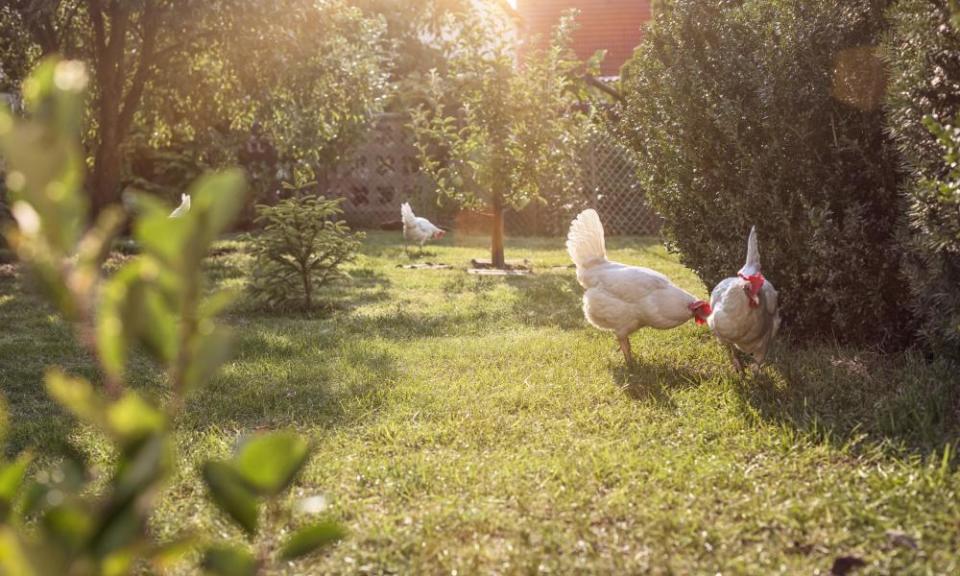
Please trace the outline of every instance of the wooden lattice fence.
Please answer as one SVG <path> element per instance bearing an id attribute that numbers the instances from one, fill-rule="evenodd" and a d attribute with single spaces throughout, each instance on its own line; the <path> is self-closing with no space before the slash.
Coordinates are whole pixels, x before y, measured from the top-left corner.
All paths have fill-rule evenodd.
<path id="1" fill-rule="evenodd" d="M 404 202 L 411 202 L 416 212 L 429 218 L 443 220 L 445 215 L 438 206 L 436 194 L 428 178 L 418 171 L 417 153 L 412 141 L 412 136 L 406 126 L 407 116 L 399 114 L 382 114 L 370 131 L 366 140 L 358 149 L 351 159 L 338 167 L 331 189 L 332 193 L 343 198 L 344 219 L 353 226 L 375 228 L 387 222 L 400 220 L 400 205 Z"/>
<path id="2" fill-rule="evenodd" d="M 407 117 L 401 114 L 384 114 L 379 118 L 364 144 L 359 147 L 353 157 L 338 168 L 330 189 L 332 194 L 343 198 L 344 219 L 353 226 L 375 228 L 385 223 L 398 220 L 400 203 L 410 201 L 417 213 L 445 224 L 455 221 L 465 225 L 466 217 L 458 217 L 456 208 L 448 204 L 444 209 L 437 200 L 436 191 L 429 179 L 418 171 L 417 153 L 406 125 Z M 535 204 L 519 212 L 510 212 L 506 219 L 507 233 L 515 235 L 565 235 L 570 219 L 584 207 L 593 207 L 600 211 L 608 235 L 656 235 L 660 227 L 659 217 L 649 208 L 637 177 L 634 157 L 609 135 L 599 132 L 591 137 L 582 154 L 583 168 L 582 197 L 563 205 Z"/>

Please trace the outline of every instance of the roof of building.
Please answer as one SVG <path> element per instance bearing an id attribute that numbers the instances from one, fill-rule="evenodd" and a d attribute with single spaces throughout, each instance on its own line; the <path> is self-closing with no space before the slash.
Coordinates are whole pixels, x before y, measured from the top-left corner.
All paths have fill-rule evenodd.
<path id="1" fill-rule="evenodd" d="M 574 48 L 581 59 L 590 58 L 597 50 L 606 50 L 606 55 L 600 71 L 603 76 L 617 76 L 622 66 L 631 56 L 635 47 L 642 41 L 644 24 L 651 19 L 650 0 L 517 0 L 517 11 L 523 20 L 525 34 L 531 37 L 549 38 L 552 29 L 567 10 L 574 9 L 580 11 L 577 20 L 578 28 L 574 34 Z"/>

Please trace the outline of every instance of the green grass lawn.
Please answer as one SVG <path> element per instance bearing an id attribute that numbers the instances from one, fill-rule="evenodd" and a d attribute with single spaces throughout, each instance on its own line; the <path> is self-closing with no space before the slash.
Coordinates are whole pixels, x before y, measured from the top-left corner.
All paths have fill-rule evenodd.
<path id="1" fill-rule="evenodd" d="M 537 274 L 527 278 L 469 277 L 463 270 L 470 257 L 487 255 L 484 238 L 449 236 L 420 260 L 454 264 L 455 270 L 407 270 L 399 234 L 371 233 L 351 271 L 352 280 L 327 290 L 325 312 L 270 315 L 239 304 L 226 320 L 236 331 L 235 357 L 214 381 L 193 396 L 176 430 L 185 462 L 159 506 L 154 528 L 165 537 L 183 530 L 244 541 L 206 501 L 194 466 L 205 457 L 226 455 L 242 434 L 291 426 L 314 438 L 318 450 L 290 498 L 323 493 L 350 534 L 341 544 L 286 569 L 289 573 L 520 574 L 546 573 L 765 574 L 828 573 L 836 556 L 855 556 L 867 562 L 862 574 L 960 574 L 960 473 L 953 450 L 960 436 L 960 377 L 945 364 L 926 364 L 916 357 L 837 348 L 795 349 L 781 342 L 770 365 L 758 377 L 738 378 L 706 328 L 690 323 L 670 332 L 641 331 L 632 338 L 640 365 L 627 370 L 612 335 L 593 329 L 582 319 L 579 288 L 560 239 L 509 239 L 508 258 L 530 258 Z M 44 395 L 40 382 L 44 367 L 53 364 L 95 378 L 91 363 L 73 342 L 71 331 L 6 267 L 0 266 L 0 385 L 13 418 L 8 452 L 32 446 L 45 458 L 73 448 L 102 464 L 112 458 L 106 440 L 88 429 L 66 434 L 72 424 Z M 608 242 L 613 259 L 656 268 L 702 297 L 706 287 L 654 241 L 621 237 Z M 211 278 L 223 285 L 241 285 L 251 262 L 233 241 L 209 261 Z M 159 399 L 168 393 L 158 369 L 141 360 L 133 371 L 136 387 Z M 279 517 L 273 530 L 278 534 L 304 519 Z"/>

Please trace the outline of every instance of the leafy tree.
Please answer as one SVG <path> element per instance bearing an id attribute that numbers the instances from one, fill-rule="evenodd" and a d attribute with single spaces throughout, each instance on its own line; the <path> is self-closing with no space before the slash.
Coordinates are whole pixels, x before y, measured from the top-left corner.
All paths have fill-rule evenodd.
<path id="1" fill-rule="evenodd" d="M 207 176 L 194 184 L 192 210 L 183 218 L 169 219 L 169 206 L 144 195 L 133 200 L 138 210 L 132 229 L 143 251 L 106 279 L 102 265 L 123 222 L 121 209 L 109 205 L 98 213 L 93 227 L 86 229 L 91 200 L 82 193 L 83 155 L 80 148 L 82 93 L 88 77 L 81 62 L 46 59 L 23 86 L 30 120 L 14 119 L 9 112 L 0 108 L 0 148 L 7 160 L 14 224 L 4 234 L 56 308 L 74 327 L 78 339 L 95 357 L 103 379 L 103 390 L 59 368 L 49 368 L 44 381 L 49 394 L 79 421 L 100 430 L 115 443 L 116 457 L 106 485 L 94 486 L 84 465 L 70 458 L 31 478 L 29 452 L 7 461 L 0 456 L 0 572 L 29 576 L 43 574 L 139 574 L 149 562 L 157 571 L 196 545 L 205 546 L 205 568 L 216 575 L 257 574 L 273 556 L 254 558 L 247 553 L 183 541 L 154 542 L 147 528 L 150 511 L 177 461 L 170 423 L 190 391 L 212 377 L 229 350 L 228 333 L 214 321 L 231 299 L 223 292 L 207 296 L 200 264 L 210 246 L 237 214 L 244 194 L 243 177 L 236 171 Z M 276 433 L 252 439 L 231 462 L 208 462 L 203 470 L 215 504 L 233 517 L 238 501 L 244 508 L 244 528 L 255 533 L 260 496 L 276 496 L 289 486 L 308 458 L 308 442 L 291 433 Z M 128 355 L 132 347 L 139 347 L 165 368 L 174 395 L 165 410 L 154 406 L 124 385 Z M 285 561 L 308 553 L 342 536 L 338 526 L 323 521 L 296 531 L 276 557 Z M 0 441 L 7 417 L 0 409 Z"/>
<path id="2" fill-rule="evenodd" d="M 199 14 L 204 10 L 224 8 L 219 2 L 158 0 L 144 0 L 140 2 L 125 2 L 118 0 L 10 0 L 0 10 L 0 31 L 20 30 L 16 38 L 27 43 L 7 52 L 19 60 L 21 68 L 16 75 L 23 75 L 39 58 L 56 53 L 88 61 L 95 72 L 96 101 L 91 114 L 96 130 L 91 143 L 93 151 L 93 169 L 90 184 L 93 214 L 119 199 L 122 171 L 121 147 L 129 133 L 146 87 L 158 67 L 163 66 L 176 52 L 194 48 L 208 36 L 217 32 L 215 28 L 198 28 L 197 24 L 205 21 Z"/>
<path id="3" fill-rule="evenodd" d="M 579 80 L 584 67 L 570 48 L 571 21 L 567 19 L 559 26 L 549 47 L 531 52 L 519 66 L 508 47 L 493 43 L 480 29 L 464 31 L 453 40 L 448 75 L 431 74 L 426 92 L 427 103 L 414 110 L 412 123 L 423 171 L 432 177 L 441 193 L 468 207 L 487 207 L 492 211 L 491 258 L 493 266 L 504 269 L 504 213 L 508 208 L 520 209 L 530 202 L 564 198 L 577 191 L 579 163 L 577 157 L 585 119 L 578 111 Z"/>
<path id="4" fill-rule="evenodd" d="M 390 63 L 390 80 L 395 85 L 396 105 L 402 106 L 409 95 L 417 93 L 416 84 L 422 82 L 430 70 L 446 70 L 448 56 L 445 43 L 435 40 L 454 29 L 458 30 L 467 27 L 475 27 L 477 23 L 469 0 L 350 0 L 350 4 L 357 7 L 366 15 L 384 20 L 385 25 L 384 38 L 394 56 Z"/>
<path id="5" fill-rule="evenodd" d="M 331 200 L 311 195 L 298 195 L 272 206 L 260 205 L 257 209 L 261 231 L 253 238 L 253 252 L 256 264 L 250 288 L 256 300 L 267 307 L 277 307 L 297 302 L 305 309 L 312 308 L 316 289 L 331 281 L 344 276 L 339 266 L 352 260 L 363 237 L 362 233 L 351 234 L 345 222 L 336 219 L 342 212 L 339 206 L 341 199 Z"/>
<path id="6" fill-rule="evenodd" d="M 140 177 L 141 186 L 159 179 L 163 193 L 173 194 L 203 169 L 233 164 L 233 152 L 256 117 L 260 116 L 284 156 L 303 163 L 322 176 L 362 133 L 371 115 L 379 109 L 385 92 L 386 54 L 380 41 L 381 25 L 340 0 L 280 0 L 268 3 L 233 0 L 144 0 L 138 3 L 115 0 L 15 0 L 0 7 L 0 35 L 10 39 L 0 43 L 0 55 L 11 84 L 16 84 L 39 58 L 54 51 L 89 62 L 96 73 L 86 141 L 92 157 L 91 193 L 95 212 L 118 199 L 125 180 Z M 149 167 L 129 162 L 148 156 Z M 182 173 L 181 182 L 168 181 Z"/>
<path id="7" fill-rule="evenodd" d="M 252 3 L 243 16 L 225 22 L 224 38 L 195 53 L 181 53 L 159 72 L 145 98 L 133 159 L 149 158 L 151 162 L 129 167 L 143 184 L 158 183 L 160 193 L 175 197 L 185 174 L 236 162 L 239 149 L 255 121 L 262 125 L 264 137 L 275 147 L 282 167 L 292 179 L 297 172 L 324 190 L 334 169 L 366 134 L 373 118 L 382 108 L 389 89 L 386 83 L 390 53 L 381 39 L 383 24 L 341 1 L 284 0 L 278 3 Z M 253 195 L 247 213 L 252 221 L 254 204 L 275 202 L 275 174 L 250 174 Z"/>
<path id="8" fill-rule="evenodd" d="M 664 220 L 664 231 L 672 246 L 709 287 L 739 269 L 744 239 L 754 223 L 762 239 L 764 271 L 780 290 L 784 324 L 795 337 L 900 345 L 909 343 L 914 334 L 898 257 L 902 250 L 898 237 L 902 211 L 896 150 L 883 128 L 884 68 L 873 49 L 885 29 L 884 3 L 871 0 L 783 2 L 755 0 L 723 3 L 674 0 L 663 4 L 641 47 L 622 71 L 625 98 L 621 126 L 641 162 L 642 181 L 649 198 Z"/>
<path id="9" fill-rule="evenodd" d="M 902 239 L 907 249 L 903 259 L 905 282 L 911 293 L 912 310 L 920 322 L 920 333 L 928 347 L 938 353 L 960 359 L 960 198 L 958 194 L 958 133 L 956 128 L 960 111 L 960 21 L 951 2 L 944 0 L 902 0 L 891 11 L 892 30 L 886 39 L 885 50 L 890 72 L 887 125 L 897 144 L 910 176 L 903 189 L 908 203 L 907 221 Z"/>

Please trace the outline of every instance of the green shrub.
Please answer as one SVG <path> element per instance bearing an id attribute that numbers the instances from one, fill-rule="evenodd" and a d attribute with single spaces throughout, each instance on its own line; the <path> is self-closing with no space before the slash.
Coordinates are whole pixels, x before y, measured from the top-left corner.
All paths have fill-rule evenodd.
<path id="1" fill-rule="evenodd" d="M 191 187 L 192 209 L 183 218 L 168 218 L 169 207 L 142 193 L 130 201 L 137 210 L 132 229 L 141 252 L 106 277 L 103 264 L 124 221 L 121 208 L 109 206 L 99 212 L 92 227 L 85 226 L 92 203 L 83 190 L 83 160 L 79 129 L 86 73 L 82 62 L 44 60 L 24 86 L 30 118 L 16 119 L 0 106 L 0 151 L 9 162 L 10 199 L 14 221 L 2 231 L 21 261 L 97 363 L 102 386 L 51 365 L 43 380 L 49 395 L 75 419 L 109 438 L 115 451 L 109 469 L 97 472 L 70 455 L 35 472 L 29 450 L 9 461 L 0 447 L 0 573 L 28 576 L 45 574 L 116 575 L 162 572 L 192 549 L 202 549 L 206 573 L 220 575 L 257 574 L 309 553 L 343 536 L 340 527 L 329 521 L 313 523 L 288 536 L 279 548 L 274 535 L 261 535 L 260 510 L 267 506 L 267 517 L 276 521 L 281 493 L 287 491 L 309 456 L 309 443 L 292 432 L 275 432 L 251 438 L 230 461 L 210 461 L 203 464 L 204 479 L 215 505 L 248 533 L 259 555 L 209 542 L 209 538 L 188 535 L 170 542 L 158 542 L 148 527 L 152 509 L 177 464 L 177 448 L 171 425 L 191 390 L 210 380 L 229 353 L 229 334 L 214 321 L 231 299 L 224 291 L 207 295 L 201 264 L 214 239 L 232 223 L 244 201 L 246 183 L 238 171 L 204 176 Z M 164 406 L 155 406 L 124 384 L 131 349 L 140 348 L 165 371 L 171 398 Z M 7 416 L 0 400 L 0 444 L 5 438 Z"/>
<path id="2" fill-rule="evenodd" d="M 891 75 L 888 105 L 888 126 L 898 145 L 907 170 L 912 176 L 903 188 L 909 205 L 907 228 L 903 236 L 907 249 L 903 263 L 906 281 L 912 292 L 912 309 L 921 322 L 920 333 L 933 351 L 960 358 L 960 194 L 958 190 L 960 175 L 957 171 L 958 149 L 957 116 L 960 111 L 960 28 L 946 0 L 903 0 L 890 12 L 893 28 L 886 41 L 886 53 Z"/>
<path id="3" fill-rule="evenodd" d="M 352 261 L 364 235 L 360 233 L 352 233 L 344 221 L 335 219 L 342 213 L 339 199 L 332 200 L 310 195 L 297 196 L 280 201 L 276 206 L 259 205 L 257 222 L 263 229 L 254 237 L 253 252 L 256 262 L 250 289 L 255 301 L 268 308 L 280 308 L 296 304 L 307 310 L 313 306 L 315 290 L 329 282 L 344 276 L 339 265 Z"/>
<path id="4" fill-rule="evenodd" d="M 835 337 L 842 341 L 901 344 L 911 339 L 910 314 L 903 305 L 905 292 L 899 270 L 897 231 L 901 216 L 896 150 L 883 129 L 884 76 L 882 63 L 872 49 L 885 29 L 884 1 L 854 0 L 704 2 L 700 0 L 678 0 L 662 5 L 644 43 L 624 69 L 623 87 L 627 101 L 619 128 L 639 155 L 645 190 L 663 218 L 668 242 L 709 287 L 741 266 L 746 235 L 752 224 L 758 225 L 765 274 L 781 289 L 784 324 L 796 338 Z"/>

